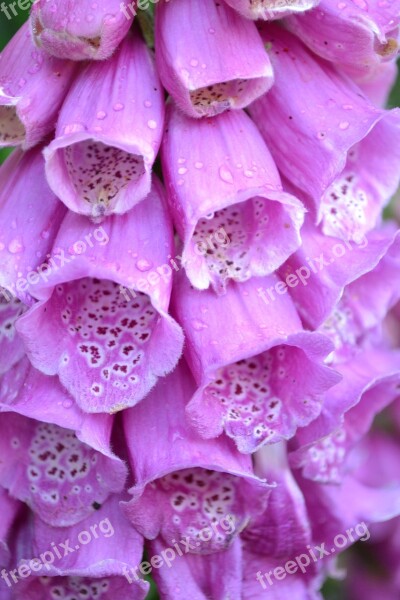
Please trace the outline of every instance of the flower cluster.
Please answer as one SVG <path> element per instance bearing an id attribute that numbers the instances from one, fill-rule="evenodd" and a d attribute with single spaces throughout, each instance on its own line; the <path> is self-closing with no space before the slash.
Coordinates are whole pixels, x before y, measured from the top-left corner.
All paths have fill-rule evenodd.
<path id="1" fill-rule="evenodd" d="M 369 572 L 361 555 L 353 554 L 347 585 L 351 600 L 399 597 L 400 589 L 400 236 L 395 219 L 383 220 L 383 213 L 398 187 L 400 176 L 400 110 L 383 108 L 395 76 L 400 34 L 400 0 L 160 0 L 154 3 L 155 20 L 139 6 L 114 0 L 36 0 L 29 18 L 0 55 L 0 146 L 16 147 L 0 170 L 0 600 L 144 600 L 151 586 L 145 576 L 151 574 L 162 600 L 261 600 L 267 594 L 275 600 L 318 600 L 326 577 L 338 577 L 341 553 L 361 538 L 386 571 L 385 584 Z"/>

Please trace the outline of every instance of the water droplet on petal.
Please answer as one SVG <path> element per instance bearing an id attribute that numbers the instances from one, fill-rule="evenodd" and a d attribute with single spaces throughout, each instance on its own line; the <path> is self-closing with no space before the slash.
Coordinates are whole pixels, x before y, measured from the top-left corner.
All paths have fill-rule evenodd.
<path id="1" fill-rule="evenodd" d="M 192 324 L 195 331 L 200 331 L 204 329 L 207 329 L 208 327 L 205 323 L 200 320 L 196 319 L 193 319 Z"/>
<path id="2" fill-rule="evenodd" d="M 153 264 L 145 259 L 140 259 L 136 262 L 136 266 L 140 271 L 144 272 L 149 270 L 152 268 Z"/>
<path id="3" fill-rule="evenodd" d="M 24 247 L 20 239 L 15 239 L 11 241 L 8 246 L 8 249 L 10 253 L 15 254 L 22 252 L 24 249 Z"/>
<path id="4" fill-rule="evenodd" d="M 342 130 L 344 130 L 348 129 L 349 125 L 349 122 L 345 121 L 347 122 L 342 122 L 339 124 L 339 128 Z"/>
<path id="5" fill-rule="evenodd" d="M 197 162 L 196 162 L 194 166 L 195 166 L 196 169 L 202 169 L 204 165 L 203 164 L 203 163 L 199 161 Z"/>
<path id="6" fill-rule="evenodd" d="M 157 122 L 154 120 L 149 120 L 147 123 L 148 127 L 153 130 L 157 128 Z"/>
<path id="7" fill-rule="evenodd" d="M 113 107 L 113 108 L 115 111 L 119 111 L 123 110 L 124 106 L 124 104 L 122 103 L 116 103 Z"/>
<path id="8" fill-rule="evenodd" d="M 96 115 L 96 118 L 100 120 L 102 120 L 106 118 L 107 114 L 105 111 L 98 111 Z"/>
<path id="9" fill-rule="evenodd" d="M 221 179 L 225 182 L 231 184 L 233 184 L 233 176 L 230 170 L 227 168 L 223 166 L 219 168 L 219 174 Z"/>

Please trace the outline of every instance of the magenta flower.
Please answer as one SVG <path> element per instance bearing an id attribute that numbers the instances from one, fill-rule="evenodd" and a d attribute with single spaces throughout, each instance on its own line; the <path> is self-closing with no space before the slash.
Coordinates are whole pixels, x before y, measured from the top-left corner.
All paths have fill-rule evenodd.
<path id="1" fill-rule="evenodd" d="M 44 139 L 54 128 L 59 110 L 74 76 L 75 70 L 73 63 L 59 60 L 49 56 L 44 52 L 34 47 L 28 25 L 23 25 L 0 54 L 0 147 L 21 145 L 25 149 L 30 148 Z"/>
<path id="2" fill-rule="evenodd" d="M 181 276 L 174 292 L 173 309 L 186 334 L 186 356 L 199 387 L 190 400 L 187 410 L 197 430 L 206 438 L 218 437 L 223 431 L 235 441 L 240 452 L 250 453 L 266 443 L 274 443 L 292 437 L 298 427 L 304 427 L 317 417 L 321 410 L 323 394 L 340 380 L 340 376 L 322 363 L 333 347 L 324 335 L 304 330 L 294 305 L 288 295 L 269 307 L 267 315 L 262 297 L 263 290 L 279 281 L 275 276 L 250 280 L 240 285 L 232 284 L 224 296 L 218 297 L 211 291 L 198 292 Z M 241 326 L 240 339 L 224 336 L 224 314 L 237 314 Z"/>
<path id="3" fill-rule="evenodd" d="M 128 35 L 110 61 L 88 64 L 79 74 L 66 99 L 59 116 L 55 138 L 45 150 L 46 172 L 50 187 L 70 209 L 81 214 L 97 217 L 125 213 L 149 193 L 151 185 L 151 171 L 161 140 L 164 116 L 162 89 L 149 52 L 137 33 Z"/>
<path id="4" fill-rule="evenodd" d="M 299 230 L 303 222 L 304 208 L 296 198 L 282 191 L 279 175 L 267 148 L 252 121 L 241 111 L 228 112 L 213 119 L 194 120 L 186 117 L 171 105 L 167 121 L 167 131 L 164 137 L 162 156 L 170 209 L 183 244 L 182 263 L 191 282 L 196 288 L 205 289 L 211 284 L 217 292 L 223 292 L 229 280 L 244 281 L 253 276 L 262 276 L 272 273 L 298 248 L 301 242 Z"/>
<path id="5" fill-rule="evenodd" d="M 147 199 L 124 217 L 111 217 L 99 228 L 94 227 L 85 218 L 69 212 L 62 224 L 53 248 L 53 254 L 64 258 L 59 269 L 51 263 L 45 280 L 32 291 L 39 300 L 18 322 L 17 327 L 33 365 L 47 375 L 57 375 L 82 410 L 89 412 L 115 412 L 134 405 L 148 393 L 156 381 L 174 368 L 182 351 L 183 338 L 180 328 L 167 312 L 172 282 L 168 273 L 155 273 L 157 281 L 144 279 L 145 272 L 157 265 L 168 265 L 168 257 L 172 252 L 172 229 L 162 196 L 163 192 L 159 183 L 155 181 L 153 190 Z M 152 232 L 158 229 L 158 238 L 150 243 Z M 37 339 L 38 329 L 42 335 Z"/>
<path id="6" fill-rule="evenodd" d="M 0 561 L 0 600 L 144 600 L 157 589 L 160 600 L 324 600 L 326 578 L 348 579 L 337 583 L 339 598 L 399 597 L 400 443 L 400 247 L 398 191 L 400 180 L 400 109 L 385 109 L 395 76 L 399 26 L 398 1 L 335 3 L 331 0 L 101 0 L 97 2 L 38 0 L 32 8 L 31 23 L 36 49 L 25 24 L 0 56 L 0 145 L 18 146 L 0 168 Z M 374 576 L 384 566 L 385 583 Z"/>
<path id="7" fill-rule="evenodd" d="M 188 115 L 192 117 L 214 116 L 230 108 L 240 109 L 245 107 L 268 90 L 274 81 L 270 62 L 254 24 L 241 18 L 223 2 L 188 0 L 161 0 L 158 5 L 155 30 L 157 67 L 163 84 L 180 108 Z"/>
<path id="8" fill-rule="evenodd" d="M 327 63 L 314 56 L 292 35 L 275 27 L 263 29 L 263 39 L 267 44 L 276 75 L 275 84 L 269 93 L 253 104 L 250 111 L 270 149 L 278 168 L 292 184 L 303 192 L 306 205 L 322 224 L 324 233 L 351 240 L 361 236 L 376 225 L 381 211 L 398 186 L 400 165 L 400 114 L 398 109 L 389 112 L 379 109 L 364 98 L 359 89 Z M 275 136 L 275 127 L 280 128 L 285 134 Z"/>
<path id="9" fill-rule="evenodd" d="M 247 18 L 255 20 L 259 19 L 266 20 L 280 19 L 293 13 L 302 15 L 302 13 L 318 5 L 320 0 L 226 0 L 227 3 L 235 9 L 242 15 Z"/>
<path id="10" fill-rule="evenodd" d="M 32 7 L 31 22 L 32 31 L 37 45 L 53 56 L 75 60 L 104 60 L 111 56 L 128 32 L 132 21 L 132 15 L 121 11 L 121 0 L 102 0 L 89 4 L 83 0 L 72 0 L 66 4 L 59 0 L 39 0 Z"/>
<path id="11" fill-rule="evenodd" d="M 367 2 L 363 0 L 344 4 L 334 2 L 330 0 L 321 0 L 315 9 L 303 15 L 293 15 L 286 20 L 286 25 L 318 55 L 343 67 L 347 72 L 361 76 L 370 71 L 383 62 L 396 58 L 399 49 L 400 3 L 396 0 L 383 4 L 375 0 Z"/>

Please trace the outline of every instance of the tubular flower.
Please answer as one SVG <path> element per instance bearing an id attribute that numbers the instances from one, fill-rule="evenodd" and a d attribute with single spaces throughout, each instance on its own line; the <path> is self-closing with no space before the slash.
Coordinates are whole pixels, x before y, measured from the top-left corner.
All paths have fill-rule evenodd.
<path id="1" fill-rule="evenodd" d="M 172 228 L 163 202 L 161 185 L 155 181 L 153 190 L 146 200 L 125 216 L 108 219 L 99 229 L 82 217 L 69 212 L 60 228 L 53 251 L 63 257 L 62 269 L 50 264 L 46 282 L 35 288 L 35 293 L 39 300 L 18 322 L 17 327 L 33 365 L 47 375 L 57 375 L 82 409 L 88 412 L 115 412 L 134 405 L 148 393 L 158 378 L 164 376 L 175 367 L 182 350 L 183 337 L 180 328 L 167 312 L 172 282 L 168 273 L 162 276 L 155 272 L 156 282 L 144 279 L 144 273 L 154 266 L 167 264 L 167 254 L 172 252 Z M 158 230 L 158 239 L 152 242 L 151 237 L 153 230 Z M 38 328 L 42 331 L 39 343 L 36 334 Z"/>
<path id="2" fill-rule="evenodd" d="M 293 15 L 287 19 L 286 25 L 317 54 L 325 59 L 336 63 L 350 73 L 362 75 L 382 63 L 395 58 L 399 51 L 400 29 L 400 1 L 394 0 L 383 4 L 377 0 L 343 3 L 330 0 L 321 0 L 316 8 L 304 15 Z"/>
<path id="3" fill-rule="evenodd" d="M 111 59 L 106 62 L 88 64 L 80 73 L 71 89 L 59 115 L 55 138 L 45 150 L 47 180 L 51 188 L 69 208 L 75 212 L 96 217 L 125 213 L 149 193 L 151 185 L 151 170 L 161 141 L 164 117 L 161 86 L 148 50 L 137 34 L 129 34 Z"/>
<path id="4" fill-rule="evenodd" d="M 268 90 L 273 82 L 272 68 L 255 25 L 249 21 L 242 19 L 229 7 L 222 2 L 207 0 L 200 2 L 196 0 L 161 0 L 157 8 L 156 29 L 156 60 L 161 79 L 165 87 L 182 110 L 191 117 L 213 116 L 232 108 L 240 109 L 245 107 Z"/>
<path id="5" fill-rule="evenodd" d="M 300 231 L 304 216 L 304 207 L 296 198 L 283 191 L 278 172 L 270 155 L 259 133 L 251 120 L 241 111 L 228 112 L 213 119 L 193 120 L 184 116 L 171 105 L 167 121 L 167 131 L 164 137 L 162 154 L 169 204 L 177 229 L 184 244 L 182 258 L 182 263 L 191 282 L 196 288 L 205 289 L 211 284 L 217 292 L 223 292 L 228 281 L 244 281 L 253 276 L 270 275 L 301 244 Z"/>
<path id="6" fill-rule="evenodd" d="M 242 15 L 247 18 L 255 20 L 259 19 L 268 20 L 279 19 L 291 14 L 301 14 L 305 11 L 307 11 L 319 4 L 319 0 L 225 0 L 228 4 Z"/>
<path id="7" fill-rule="evenodd" d="M 275 84 L 269 93 L 253 104 L 250 111 L 270 149 L 278 168 L 292 184 L 304 192 L 306 204 L 322 224 L 324 234 L 351 239 L 361 236 L 376 225 L 379 214 L 398 186 L 400 165 L 400 114 L 398 109 L 389 112 L 377 108 L 366 99 L 357 87 L 326 63 L 314 56 L 291 34 L 273 26 L 263 29 L 263 39 L 267 43 L 276 74 Z M 276 137 L 275 129 L 278 125 L 284 134 Z"/>
<path id="8" fill-rule="evenodd" d="M 0 55 L 0 145 L 17 145 L 0 169 L 0 600 L 264 600 L 326 600 L 327 578 L 336 579 L 337 597 L 355 600 L 399 597 L 400 442 L 400 108 L 386 109 L 396 70 L 400 0 L 127 0 L 123 1 L 36 0 L 29 20 Z M 384 566 L 385 582 L 374 575 Z"/>
<path id="9" fill-rule="evenodd" d="M 24 149 L 31 148 L 45 138 L 54 128 L 59 110 L 75 74 L 75 67 L 73 63 L 53 58 L 34 46 L 28 26 L 24 24 L 0 54 L 0 147 L 9 146 L 20 146 Z"/>
<path id="10" fill-rule="evenodd" d="M 225 295 L 219 298 L 210 291 L 200 293 L 192 288 L 184 277 L 180 277 L 174 292 L 173 303 L 174 311 L 185 332 L 186 338 L 186 355 L 198 385 L 187 408 L 188 414 L 202 436 L 209 438 L 219 436 L 223 431 L 236 442 L 239 452 L 251 453 L 266 443 L 274 443 L 292 437 L 298 427 L 303 427 L 316 418 L 320 412 L 324 392 L 340 380 L 340 376 L 322 363 L 332 349 L 330 341 L 322 334 L 303 330 L 301 322 L 294 305 L 288 296 L 272 305 L 266 314 L 263 296 L 264 290 L 280 283 L 275 275 L 257 280 L 253 279 L 240 285 L 232 284 Z M 224 335 L 224 314 L 237 314 L 241 329 L 238 339 Z"/>
<path id="11" fill-rule="evenodd" d="M 75 60 L 104 60 L 111 56 L 128 32 L 132 21 L 132 14 L 121 11 L 121 0 L 100 0 L 94 3 L 88 3 L 83 0 L 73 0 L 66 3 L 60 0 L 39 0 L 32 6 L 31 21 L 32 31 L 37 45 L 53 56 Z"/>

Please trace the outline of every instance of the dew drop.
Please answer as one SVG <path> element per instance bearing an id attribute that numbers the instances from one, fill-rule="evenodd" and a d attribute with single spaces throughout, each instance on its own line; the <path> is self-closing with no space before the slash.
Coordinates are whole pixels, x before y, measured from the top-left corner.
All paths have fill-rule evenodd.
<path id="1" fill-rule="evenodd" d="M 118 111 L 116 112 L 123 110 L 124 106 L 124 104 L 122 103 L 116 103 L 113 107 L 114 111 Z"/>
<path id="2" fill-rule="evenodd" d="M 150 270 L 152 268 L 153 264 L 152 262 L 148 261 L 145 259 L 139 259 L 136 263 L 136 267 L 142 272 L 143 272 Z"/>
<path id="3" fill-rule="evenodd" d="M 13 254 L 16 254 L 22 252 L 24 249 L 24 247 L 21 241 L 22 240 L 20 240 L 16 238 L 9 243 L 8 248 L 9 252 Z"/>
<path id="4" fill-rule="evenodd" d="M 107 115 L 105 111 L 98 111 L 96 115 L 96 118 L 100 120 L 101 120 L 105 119 Z"/>
<path id="5" fill-rule="evenodd" d="M 349 125 L 349 122 L 345 121 L 346 122 L 342 122 L 339 124 L 339 128 L 342 130 L 344 130 L 348 129 Z"/>
<path id="6" fill-rule="evenodd" d="M 148 127 L 153 130 L 157 128 L 157 122 L 154 120 L 149 120 L 147 123 Z"/>
<path id="7" fill-rule="evenodd" d="M 204 165 L 203 164 L 203 163 L 199 161 L 197 162 L 196 162 L 194 166 L 195 166 L 196 169 L 202 169 Z"/>
<path id="8" fill-rule="evenodd" d="M 222 180 L 227 183 L 232 184 L 233 184 L 233 176 L 230 170 L 227 168 L 223 166 L 219 168 L 219 175 L 221 179 Z"/>

